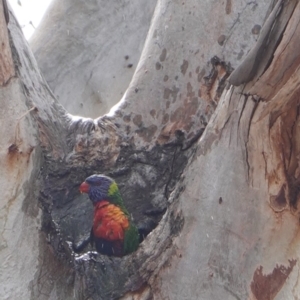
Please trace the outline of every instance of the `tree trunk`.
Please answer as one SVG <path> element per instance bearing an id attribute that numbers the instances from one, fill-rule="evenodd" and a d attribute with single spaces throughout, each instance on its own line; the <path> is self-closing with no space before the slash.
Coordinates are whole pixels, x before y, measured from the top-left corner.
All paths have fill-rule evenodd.
<path id="1" fill-rule="evenodd" d="M 69 1 L 53 0 L 44 19 L 30 40 L 30 44 L 40 68 L 53 92 L 68 112 L 77 115 L 96 118 L 108 112 L 112 105 L 116 104 L 124 94 L 136 68 L 155 7 L 155 1 L 139 0 L 131 1 L 127 0 L 119 1 Z"/>
<path id="2" fill-rule="evenodd" d="M 0 34 L 3 50 L 0 60 L 0 93 L 3 104 L 1 111 L 1 169 L 3 173 L 0 184 L 4 192 L 1 202 L 1 283 L 0 296 L 5 299 L 297 299 L 299 292 L 299 217 L 298 206 L 299 174 L 298 159 L 300 148 L 298 135 L 299 37 L 300 4 L 296 1 L 225 2 L 215 1 L 173 1 L 161 0 L 157 3 L 139 62 L 123 99 L 110 114 L 94 119 L 71 116 L 56 100 L 45 82 L 12 14 L 7 29 L 1 3 Z M 92 218 L 92 208 L 88 200 L 78 192 L 78 185 L 92 173 L 104 173 L 116 178 L 129 211 L 133 214 L 136 223 L 151 222 L 157 225 L 133 254 L 120 258 L 111 258 L 98 254 L 89 247 L 80 253 L 74 253 L 73 248 L 89 234 Z M 58 82 L 65 92 L 77 83 L 65 77 Z M 40 62 L 47 74 L 45 56 Z M 96 66 L 97 78 L 105 77 Z M 89 74 L 91 67 L 87 65 L 82 74 Z M 53 3 L 52 12 L 58 7 L 58 1 Z M 93 107 L 91 101 L 87 101 L 88 111 Z M 82 12 L 91 4 L 82 4 Z M 64 97 L 69 106 L 72 101 Z"/>

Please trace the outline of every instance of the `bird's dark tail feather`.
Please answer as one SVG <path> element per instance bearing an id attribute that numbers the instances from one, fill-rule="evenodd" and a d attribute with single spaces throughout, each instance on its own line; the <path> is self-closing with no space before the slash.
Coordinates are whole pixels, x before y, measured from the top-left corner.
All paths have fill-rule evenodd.
<path id="1" fill-rule="evenodd" d="M 91 241 L 90 235 L 88 238 L 84 239 L 81 241 L 75 244 L 74 242 L 73 245 L 73 250 L 75 253 L 79 253 L 83 251 Z"/>

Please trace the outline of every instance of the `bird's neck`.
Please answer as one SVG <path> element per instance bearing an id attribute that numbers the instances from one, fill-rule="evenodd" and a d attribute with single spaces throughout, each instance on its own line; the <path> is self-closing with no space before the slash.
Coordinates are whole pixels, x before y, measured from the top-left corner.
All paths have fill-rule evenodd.
<path id="1" fill-rule="evenodd" d="M 97 210 L 106 206 L 111 203 L 108 202 L 110 201 L 103 200 L 102 201 L 96 202 L 94 204 L 95 209 L 97 209 Z"/>
<path id="2" fill-rule="evenodd" d="M 118 188 L 117 184 L 115 182 L 111 184 L 108 191 L 108 195 L 111 201 L 110 202 L 114 204 L 119 206 L 128 216 L 129 214 L 127 210 L 124 205 L 124 203 Z"/>

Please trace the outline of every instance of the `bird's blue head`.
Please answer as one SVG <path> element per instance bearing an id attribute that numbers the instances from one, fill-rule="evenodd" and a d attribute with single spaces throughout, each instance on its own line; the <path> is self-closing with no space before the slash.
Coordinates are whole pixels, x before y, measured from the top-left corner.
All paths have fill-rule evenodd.
<path id="1" fill-rule="evenodd" d="M 111 201 L 110 200 L 110 196 L 111 198 L 112 193 L 117 186 L 114 180 L 111 178 L 107 176 L 100 174 L 96 174 L 88 177 L 85 180 L 80 186 L 79 190 L 83 193 L 87 193 L 88 194 L 91 201 L 95 204 L 103 200 Z"/>

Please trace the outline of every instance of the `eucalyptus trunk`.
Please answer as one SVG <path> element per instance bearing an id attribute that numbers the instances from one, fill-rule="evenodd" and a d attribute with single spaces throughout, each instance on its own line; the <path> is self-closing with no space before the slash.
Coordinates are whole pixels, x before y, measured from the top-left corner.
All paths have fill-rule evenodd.
<path id="1" fill-rule="evenodd" d="M 283 1 L 180 1 L 158 0 L 156 5 L 147 1 L 65 1 L 53 1 L 48 14 L 32 41 L 33 55 L 11 11 L 5 19 L 3 4 L 0 0 L 0 38 L 2 45 L 0 60 L 1 137 L 0 146 L 0 186 L 2 190 L 0 217 L 1 299 L 297 299 L 299 292 L 299 162 L 300 146 L 299 123 L 300 5 L 297 0 Z M 95 173 L 105 173 L 117 181 L 126 205 L 137 224 L 150 223 L 156 226 L 133 254 L 120 258 L 112 258 L 98 254 L 89 246 L 76 254 L 73 249 L 89 235 L 93 214 L 90 201 L 77 190 L 84 178 Z M 123 97 L 107 115 L 101 115 L 114 105 L 119 92 Z M 72 116 L 56 99 L 75 113 L 86 117 Z M 124 40 L 131 41 L 123 52 Z M 55 19 L 56 31 L 51 27 Z"/>

